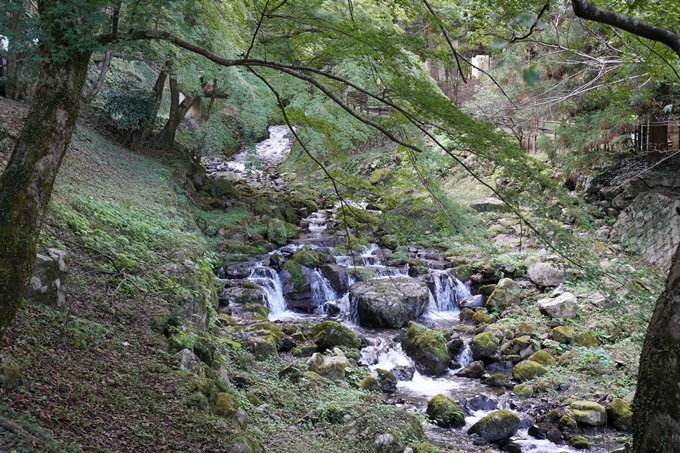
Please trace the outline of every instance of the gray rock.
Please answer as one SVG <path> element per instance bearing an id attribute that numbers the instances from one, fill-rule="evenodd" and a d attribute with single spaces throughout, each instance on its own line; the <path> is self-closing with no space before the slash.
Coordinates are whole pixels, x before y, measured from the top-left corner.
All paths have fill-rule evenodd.
<path id="1" fill-rule="evenodd" d="M 187 349 L 183 349 L 176 354 L 179 362 L 180 369 L 194 372 L 200 370 L 200 360 L 191 350 Z"/>
<path id="2" fill-rule="evenodd" d="M 484 304 L 484 300 L 482 295 L 475 295 L 459 300 L 459 307 L 463 308 L 482 307 Z"/>
<path id="3" fill-rule="evenodd" d="M 568 292 L 566 292 L 561 295 L 552 299 L 542 299 L 537 302 L 537 306 L 542 314 L 551 318 L 556 318 L 569 319 L 574 317 L 578 306 L 577 300 L 575 296 Z"/>
<path id="4" fill-rule="evenodd" d="M 519 304 L 520 300 L 519 297 L 522 291 L 521 287 L 511 279 L 507 278 L 503 278 L 498 283 L 490 296 L 486 302 L 485 306 L 488 308 L 499 308 L 500 310 L 504 310 L 508 308 L 512 305 Z"/>
<path id="5" fill-rule="evenodd" d="M 384 453 L 399 453 L 403 452 L 403 447 L 399 443 L 394 437 L 391 433 L 385 433 L 377 436 L 374 442 L 374 447 L 377 452 Z"/>
<path id="6" fill-rule="evenodd" d="M 349 277 L 348 275 L 347 268 L 337 264 L 325 264 L 321 266 L 321 272 L 324 277 L 329 280 L 331 286 L 336 293 L 341 294 L 345 294 L 348 290 Z"/>
<path id="7" fill-rule="evenodd" d="M 512 437 L 518 430 L 520 423 L 520 418 L 515 414 L 506 410 L 500 410 L 491 413 L 481 419 L 477 422 L 468 430 L 468 434 L 477 434 L 482 438 L 490 442 L 495 442 Z"/>
<path id="8" fill-rule="evenodd" d="M 25 299 L 30 302 L 36 304 L 41 304 L 60 309 L 66 309 L 66 299 L 68 276 L 68 269 L 67 265 L 69 260 L 68 252 L 52 248 L 48 248 L 44 253 L 37 253 L 36 258 L 35 270 L 24 295 Z"/>
<path id="9" fill-rule="evenodd" d="M 482 361 L 474 361 L 467 366 L 457 372 L 456 375 L 463 377 L 473 378 L 477 379 L 481 377 L 484 373 L 484 365 Z"/>
<path id="10" fill-rule="evenodd" d="M 375 279 L 365 282 L 360 282 L 351 286 L 349 293 L 350 302 L 352 309 L 356 309 L 360 326 L 371 327 L 400 328 L 424 314 L 429 302 L 429 291 L 426 283 L 406 276 L 398 276 L 390 279 Z"/>
<path id="11" fill-rule="evenodd" d="M 470 203 L 469 207 L 478 212 L 505 212 L 510 211 L 506 204 L 497 198 L 493 197 L 489 197 L 485 198 L 479 199 Z"/>
<path id="12" fill-rule="evenodd" d="M 529 279 L 538 286 L 547 287 L 556 287 L 565 280 L 565 270 L 552 263 L 543 262 L 539 262 L 531 265 L 528 271 Z"/>
<path id="13" fill-rule="evenodd" d="M 577 422 L 593 426 L 601 426 L 605 424 L 607 420 L 607 410 L 601 405 L 591 401 L 576 401 L 571 404 L 567 410 L 567 414 L 574 418 Z"/>

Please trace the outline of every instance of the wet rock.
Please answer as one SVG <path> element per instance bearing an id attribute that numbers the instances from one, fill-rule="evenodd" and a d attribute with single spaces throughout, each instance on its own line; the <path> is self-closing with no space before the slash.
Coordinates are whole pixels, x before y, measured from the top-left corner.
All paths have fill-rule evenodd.
<path id="1" fill-rule="evenodd" d="M 556 424 L 549 422 L 542 422 L 535 424 L 528 429 L 528 434 L 533 437 L 540 440 L 546 439 L 554 443 L 560 443 L 563 439 L 562 434 L 559 430 Z"/>
<path id="2" fill-rule="evenodd" d="M 542 299 L 536 302 L 539 310 L 542 314 L 551 318 L 557 318 L 568 319 L 573 318 L 578 307 L 577 299 L 573 294 L 566 292 L 556 298 L 548 299 Z"/>
<path id="3" fill-rule="evenodd" d="M 607 420 L 607 410 L 601 405 L 591 401 L 576 401 L 571 403 L 567 411 L 570 416 L 579 423 L 581 423 L 593 426 L 601 426 L 605 424 Z"/>
<path id="4" fill-rule="evenodd" d="M 500 309 L 502 311 L 515 304 L 519 304 L 520 300 L 519 297 L 522 291 L 521 287 L 511 279 L 507 278 L 504 278 L 499 281 L 494 290 L 487 300 L 485 305 L 487 309 L 496 308 Z"/>
<path id="5" fill-rule="evenodd" d="M 338 346 L 345 346 L 357 349 L 361 346 L 361 341 L 358 337 L 349 327 L 334 321 L 324 321 L 310 328 L 309 333 L 310 339 L 315 342 L 321 351 Z"/>
<path id="6" fill-rule="evenodd" d="M 490 442 L 495 442 L 512 437 L 518 430 L 520 423 L 520 418 L 512 412 L 505 410 L 499 410 L 489 414 L 478 421 L 468 430 L 468 434 L 477 434 L 482 438 Z"/>
<path id="7" fill-rule="evenodd" d="M 518 381 L 522 382 L 547 373 L 546 368 L 542 365 L 538 363 L 531 361 L 526 360 L 517 364 L 513 369 L 513 378 Z"/>
<path id="8" fill-rule="evenodd" d="M 479 379 L 484 373 L 484 363 L 481 361 L 474 361 L 468 365 L 457 372 L 456 371 L 456 375 L 463 377 Z"/>
<path id="9" fill-rule="evenodd" d="M 512 374 L 513 362 L 505 360 L 507 361 L 501 361 L 495 362 L 485 367 L 485 371 L 490 374 L 501 373 L 511 377 Z"/>
<path id="10" fill-rule="evenodd" d="M 68 271 L 67 264 L 69 261 L 69 256 L 68 252 L 52 248 L 48 248 L 45 253 L 36 254 L 35 269 L 24 294 L 24 298 L 30 303 L 41 304 L 60 309 L 66 308 L 66 297 L 68 277 Z"/>
<path id="11" fill-rule="evenodd" d="M 429 303 L 429 291 L 426 283 L 404 276 L 398 276 L 388 280 L 378 279 L 357 283 L 351 286 L 349 294 L 350 304 L 355 308 L 358 315 L 360 325 L 370 327 L 400 328 L 424 314 Z"/>
<path id="12" fill-rule="evenodd" d="M 566 279 L 565 270 L 552 263 L 543 262 L 539 262 L 531 265 L 528 270 L 528 275 L 530 280 L 537 285 L 543 287 L 556 287 Z"/>
<path id="13" fill-rule="evenodd" d="M 402 342 L 402 346 L 405 352 L 415 361 L 417 370 L 422 374 L 438 376 L 444 372 L 448 367 L 449 359 L 444 338 L 440 332 L 425 327 L 414 322 L 410 322 L 408 330 Z"/>
<path id="14" fill-rule="evenodd" d="M 494 410 L 498 408 L 498 401 L 485 395 L 475 395 L 475 396 L 458 402 L 459 406 L 465 410 L 469 414 L 479 411 L 489 411 Z"/>
<path id="15" fill-rule="evenodd" d="M 446 343 L 447 351 L 451 359 L 456 359 L 460 351 L 464 344 L 463 339 L 459 338 L 455 338 Z"/>
<path id="16" fill-rule="evenodd" d="M 473 359 L 478 360 L 495 355 L 499 345 L 499 340 L 490 332 L 482 332 L 474 337 L 470 342 L 470 349 L 472 353 Z"/>
<path id="17" fill-rule="evenodd" d="M 426 412 L 427 416 L 435 423 L 439 426 L 445 428 L 457 427 L 465 425 L 465 417 L 461 408 L 454 402 L 443 394 L 436 395 L 428 401 Z"/>
<path id="18" fill-rule="evenodd" d="M 378 381 L 381 391 L 387 393 L 393 393 L 396 391 L 398 382 L 397 377 L 394 373 L 387 370 L 380 369 L 376 369 L 378 376 Z"/>
<path id="19" fill-rule="evenodd" d="M 607 416 L 609 421 L 618 429 L 624 431 L 628 431 L 632 425 L 632 407 L 626 400 L 619 398 L 615 398 L 607 407 Z"/>
<path id="20" fill-rule="evenodd" d="M 337 264 L 323 264 L 320 269 L 322 274 L 329 282 L 334 291 L 338 294 L 345 294 L 348 290 L 349 276 L 346 268 Z"/>
<path id="21" fill-rule="evenodd" d="M 499 388 L 504 388 L 508 383 L 508 376 L 504 374 L 500 373 L 496 373 L 491 375 L 487 378 L 482 380 L 481 383 L 490 387 Z"/>
<path id="22" fill-rule="evenodd" d="M 580 430 L 576 421 L 574 418 L 568 415 L 565 415 L 560 419 L 558 424 L 558 428 L 566 439 L 570 439 L 580 432 Z"/>
<path id="23" fill-rule="evenodd" d="M 484 301 L 483 297 L 480 293 L 479 295 L 474 295 L 460 300 L 458 304 L 461 308 L 481 307 L 484 306 Z"/>

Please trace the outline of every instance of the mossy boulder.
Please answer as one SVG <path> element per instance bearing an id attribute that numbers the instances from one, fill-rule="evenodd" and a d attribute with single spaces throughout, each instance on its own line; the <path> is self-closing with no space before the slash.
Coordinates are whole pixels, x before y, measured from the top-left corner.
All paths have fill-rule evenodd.
<path id="1" fill-rule="evenodd" d="M 534 327 L 531 324 L 523 322 L 518 324 L 516 329 L 517 331 L 517 336 L 529 336 L 533 335 L 534 331 Z"/>
<path id="2" fill-rule="evenodd" d="M 292 349 L 292 354 L 297 357 L 311 357 L 318 349 L 317 345 L 313 343 L 303 343 L 296 346 Z"/>
<path id="3" fill-rule="evenodd" d="M 431 329 L 411 321 L 407 332 L 402 342 L 402 346 L 405 352 L 415 361 L 417 370 L 423 374 L 437 376 L 441 374 L 448 368 L 449 358 L 446 347 L 446 342 L 442 333 L 436 330 Z"/>
<path id="4" fill-rule="evenodd" d="M 381 168 L 373 171 L 369 179 L 370 184 L 374 185 L 387 183 L 390 180 L 391 170 L 390 168 Z"/>
<path id="5" fill-rule="evenodd" d="M 632 407 L 628 402 L 620 398 L 616 398 L 606 407 L 608 420 L 618 429 L 624 431 L 628 431 L 632 424 L 632 418 L 633 414 Z"/>
<path id="6" fill-rule="evenodd" d="M 230 417 L 234 415 L 240 406 L 238 401 L 234 395 L 230 393 L 226 392 L 221 392 L 217 394 L 215 406 L 215 413 L 222 416 L 226 417 Z"/>
<path id="7" fill-rule="evenodd" d="M 429 290 L 426 283 L 406 276 L 397 276 L 388 280 L 376 279 L 357 283 L 351 286 L 349 293 L 350 304 L 357 313 L 360 326 L 370 327 L 401 328 L 424 314 L 429 303 Z"/>
<path id="8" fill-rule="evenodd" d="M 278 352 L 275 340 L 270 336 L 266 336 L 262 337 L 258 336 L 254 336 L 247 339 L 244 343 L 246 347 L 253 355 L 256 359 L 261 361 L 266 360 L 271 357 L 278 357 Z"/>
<path id="9" fill-rule="evenodd" d="M 370 391 L 376 391 L 380 390 L 380 386 L 378 382 L 377 378 L 376 378 L 372 376 L 365 376 L 367 377 L 363 378 L 359 384 L 359 388 Z"/>
<path id="10" fill-rule="evenodd" d="M 471 319 L 473 323 L 478 324 L 489 324 L 493 321 L 493 317 L 487 312 L 484 310 L 478 310 L 473 313 L 473 314 Z"/>
<path id="11" fill-rule="evenodd" d="M 456 372 L 457 376 L 479 379 L 484 373 L 484 363 L 480 360 L 474 361 L 469 364 L 460 370 Z"/>
<path id="12" fill-rule="evenodd" d="M 527 381 L 534 378 L 534 377 L 543 375 L 548 372 L 545 367 L 539 363 L 532 361 L 526 360 L 517 364 L 513 369 L 513 378 L 518 381 L 522 382 Z"/>
<path id="13" fill-rule="evenodd" d="M 482 380 L 481 383 L 490 387 L 497 388 L 504 388 L 508 382 L 508 376 L 502 373 L 494 373 L 487 378 Z"/>
<path id="14" fill-rule="evenodd" d="M 279 245 L 285 245 L 287 241 L 288 237 L 288 233 L 285 222 L 279 219 L 273 218 L 275 219 L 270 219 L 267 225 L 267 238 L 269 241 Z"/>
<path id="15" fill-rule="evenodd" d="M 487 309 L 494 308 L 500 309 L 501 311 L 506 309 L 515 304 L 519 304 L 520 300 L 519 297 L 523 289 L 513 280 L 508 278 L 503 278 L 498 283 L 492 293 L 487 300 L 485 305 Z"/>
<path id="16" fill-rule="evenodd" d="M 486 331 L 475 336 L 470 342 L 470 348 L 473 358 L 477 360 L 493 356 L 496 352 L 499 345 L 499 341 L 493 333 Z"/>
<path id="17" fill-rule="evenodd" d="M 574 345 L 579 346 L 590 348 L 595 348 L 599 346 L 599 342 L 593 333 L 589 330 L 585 330 L 576 334 L 574 338 Z"/>
<path id="18" fill-rule="evenodd" d="M 545 350 L 540 350 L 528 357 L 528 360 L 538 363 L 545 366 L 551 366 L 557 363 L 551 354 Z"/>
<path id="19" fill-rule="evenodd" d="M 516 385 L 515 385 L 512 391 L 514 394 L 518 396 L 527 398 L 532 396 L 533 394 L 533 387 L 527 384 L 518 384 Z"/>
<path id="20" fill-rule="evenodd" d="M 426 413 L 429 418 L 440 427 L 446 428 L 463 426 L 465 423 L 465 418 L 462 409 L 454 402 L 449 398 L 442 394 L 437 394 L 428 401 Z"/>
<path id="21" fill-rule="evenodd" d="M 378 380 L 380 387 L 380 391 L 387 393 L 392 393 L 396 392 L 398 380 L 394 373 L 388 370 L 380 369 L 376 369 L 378 376 Z"/>
<path id="22" fill-rule="evenodd" d="M 576 435 L 580 430 L 578 424 L 574 418 L 569 415 L 566 415 L 559 419 L 558 428 L 566 439 L 570 439 Z"/>
<path id="23" fill-rule="evenodd" d="M 290 275 L 289 282 L 295 290 L 303 290 L 307 283 L 305 276 L 303 272 L 302 267 L 299 263 L 291 260 L 284 263 L 283 268 Z"/>
<path id="24" fill-rule="evenodd" d="M 299 264 L 306 267 L 311 268 L 317 268 L 320 262 L 320 258 L 318 253 L 310 248 L 305 246 L 292 255 L 292 259 Z"/>
<path id="25" fill-rule="evenodd" d="M 571 327 L 567 326 L 559 326 L 552 329 L 550 333 L 550 337 L 554 340 L 560 343 L 569 344 L 573 342 L 576 335 L 575 331 Z"/>
<path id="26" fill-rule="evenodd" d="M 249 304 L 244 307 L 244 311 L 252 312 L 258 314 L 264 318 L 266 319 L 268 316 L 270 311 L 269 307 L 266 306 L 261 304 Z"/>
<path id="27" fill-rule="evenodd" d="M 582 436 L 575 436 L 571 439 L 570 439 L 569 443 L 573 448 L 578 449 L 590 449 L 590 443 L 588 439 Z"/>
<path id="28" fill-rule="evenodd" d="M 6 388 L 13 388 L 17 387 L 22 384 L 22 379 L 21 370 L 17 364 L 13 361 L 7 358 L 0 357 L 0 385 Z"/>
<path id="29" fill-rule="evenodd" d="M 315 372 L 324 377 L 333 380 L 340 380 L 344 379 L 347 369 L 352 367 L 347 358 L 343 355 L 328 357 L 319 353 L 315 353 L 306 361 L 309 370 Z"/>
<path id="30" fill-rule="evenodd" d="M 601 426 L 605 424 L 607 420 L 607 411 L 603 406 L 595 402 L 589 401 L 576 401 L 571 403 L 566 412 L 579 423 L 595 426 Z"/>
<path id="31" fill-rule="evenodd" d="M 512 437 L 517 431 L 520 425 L 520 418 L 512 412 L 507 410 L 499 410 L 491 413 L 481 419 L 477 422 L 468 430 L 468 434 L 476 434 L 490 442 L 497 442 Z"/>
<path id="32" fill-rule="evenodd" d="M 475 313 L 475 311 L 469 308 L 462 308 L 460 311 L 459 315 L 459 319 L 461 323 L 462 323 L 473 320 Z"/>
<path id="33" fill-rule="evenodd" d="M 355 333 L 348 327 L 335 321 L 328 320 L 320 323 L 312 327 L 309 331 L 309 338 L 323 351 L 338 346 L 345 346 L 358 349 L 361 345 L 361 341 Z"/>

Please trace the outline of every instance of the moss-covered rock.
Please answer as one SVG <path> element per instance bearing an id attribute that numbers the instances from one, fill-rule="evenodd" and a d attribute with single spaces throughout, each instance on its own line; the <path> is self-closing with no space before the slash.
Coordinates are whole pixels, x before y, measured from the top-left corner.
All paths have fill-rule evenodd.
<path id="1" fill-rule="evenodd" d="M 475 336 L 470 342 L 470 348 L 473 358 L 477 360 L 493 356 L 496 352 L 499 345 L 499 341 L 493 333 L 486 331 Z"/>
<path id="2" fill-rule="evenodd" d="M 396 390 L 398 381 L 395 375 L 390 371 L 382 369 L 375 369 L 378 374 L 378 380 L 380 387 L 380 391 L 387 393 L 394 393 Z"/>
<path id="3" fill-rule="evenodd" d="M 326 357 L 319 353 L 314 353 L 306 362 L 310 371 L 313 371 L 326 378 L 333 380 L 340 380 L 344 379 L 347 369 L 352 367 L 349 361 L 344 355 L 338 356 Z"/>
<path id="4" fill-rule="evenodd" d="M 376 378 L 372 376 L 367 376 L 363 378 L 359 384 L 359 388 L 370 391 L 376 391 L 380 390 L 380 386 L 378 382 L 377 378 Z"/>
<path id="5" fill-rule="evenodd" d="M 234 415 L 240 406 L 238 401 L 234 395 L 230 393 L 226 392 L 221 392 L 217 394 L 215 406 L 215 410 L 216 414 L 221 416 L 230 417 Z"/>
<path id="6" fill-rule="evenodd" d="M 386 184 L 390 180 L 391 170 L 390 168 L 381 168 L 373 171 L 370 176 L 369 180 L 370 184 L 374 185 L 381 184 Z"/>
<path id="7" fill-rule="evenodd" d="M 309 336 L 322 351 L 338 346 L 345 346 L 358 349 L 361 345 L 361 341 L 355 333 L 348 327 L 335 321 L 328 320 L 320 323 L 312 327 L 309 331 Z"/>
<path id="8" fill-rule="evenodd" d="M 285 245 L 287 241 L 288 237 L 288 233 L 285 222 L 279 219 L 274 218 L 269 221 L 267 225 L 267 238 L 269 241 L 279 245 Z"/>
<path id="9" fill-rule="evenodd" d="M 529 336 L 533 335 L 534 331 L 534 327 L 531 324 L 523 322 L 517 325 L 517 336 Z"/>
<path id="10" fill-rule="evenodd" d="M 551 354 L 545 350 L 540 350 L 528 357 L 528 360 L 538 363 L 545 366 L 551 366 L 557 363 Z"/>
<path id="11" fill-rule="evenodd" d="M 304 274 L 302 270 L 302 266 L 298 263 L 292 260 L 290 261 L 286 261 L 283 266 L 284 270 L 290 274 L 290 282 L 296 290 L 300 290 L 304 288 L 306 281 Z"/>
<path id="12" fill-rule="evenodd" d="M 261 304 L 247 304 L 242 310 L 252 312 L 258 314 L 264 318 L 265 320 L 268 316 L 270 311 L 269 307 L 266 306 Z"/>
<path id="13" fill-rule="evenodd" d="M 616 428 L 624 431 L 628 431 L 632 424 L 632 418 L 633 414 L 632 407 L 628 402 L 620 398 L 615 398 L 607 407 L 607 415 L 609 420 Z"/>
<path id="14" fill-rule="evenodd" d="M 574 436 L 569 442 L 572 447 L 576 449 L 590 449 L 590 443 L 588 439 L 582 436 Z"/>
<path id="15" fill-rule="evenodd" d="M 568 344 L 572 343 L 576 335 L 575 331 L 571 327 L 567 326 L 559 326 L 552 329 L 550 333 L 550 337 L 554 340 L 560 343 Z"/>
<path id="16" fill-rule="evenodd" d="M 493 320 L 492 316 L 488 314 L 485 310 L 477 310 L 472 314 L 472 318 L 471 319 L 473 323 L 478 324 L 490 324 Z"/>
<path id="17" fill-rule="evenodd" d="M 476 434 L 490 442 L 496 442 L 513 436 L 517 431 L 520 425 L 520 418 L 512 412 L 507 410 L 499 410 L 491 413 L 481 419 L 477 422 L 468 430 L 468 434 Z"/>
<path id="18" fill-rule="evenodd" d="M 576 401 L 571 403 L 567 411 L 570 416 L 574 418 L 577 422 L 593 426 L 601 426 L 605 424 L 607 420 L 607 411 L 603 406 L 595 402 L 589 401 Z"/>
<path id="19" fill-rule="evenodd" d="M 431 420 L 439 426 L 446 428 L 462 426 L 465 424 L 465 418 L 462 409 L 454 402 L 443 394 L 438 394 L 429 400 L 426 411 L 426 413 Z"/>
<path id="20" fill-rule="evenodd" d="M 532 396 L 533 394 L 533 387 L 527 384 L 518 384 L 514 386 L 513 390 L 512 390 L 514 394 L 518 396 L 527 398 Z"/>
<path id="21" fill-rule="evenodd" d="M 13 361 L 7 358 L 3 358 L 0 355 L 0 385 L 6 388 L 14 388 L 22 384 L 22 379 L 21 370 L 17 364 Z"/>
<path id="22" fill-rule="evenodd" d="M 508 278 L 504 278 L 499 281 L 490 297 L 487 300 L 485 305 L 487 309 L 492 308 L 500 309 L 501 311 L 506 309 L 515 304 L 519 304 L 520 301 L 519 297 L 523 289 L 514 281 Z"/>
<path id="23" fill-rule="evenodd" d="M 579 346 L 590 348 L 595 348 L 599 346 L 599 342 L 593 333 L 589 330 L 585 330 L 576 334 L 574 338 L 574 345 Z"/>
<path id="24" fill-rule="evenodd" d="M 490 387 L 499 388 L 504 388 L 508 382 L 508 376 L 504 374 L 500 373 L 496 373 L 491 375 L 487 378 L 481 381 L 481 383 Z"/>
<path id="25" fill-rule="evenodd" d="M 292 349 L 292 354 L 297 357 L 311 357 L 318 349 L 317 345 L 313 343 L 303 343 L 296 346 Z"/>
<path id="26" fill-rule="evenodd" d="M 252 336 L 245 341 L 244 344 L 257 360 L 265 360 L 271 357 L 278 357 L 278 352 L 276 343 L 273 337 L 269 336 L 259 337 L 261 336 Z"/>
<path id="27" fill-rule="evenodd" d="M 539 363 L 532 361 L 527 360 L 519 363 L 513 368 L 513 378 L 518 381 L 523 382 L 531 379 L 537 376 L 543 375 L 548 372 L 545 367 Z"/>
<path id="28" fill-rule="evenodd" d="M 376 279 L 356 283 L 350 287 L 349 296 L 351 306 L 356 309 L 360 325 L 370 327 L 401 328 L 424 314 L 429 302 L 430 293 L 426 283 L 406 276 L 396 276 L 388 280 Z"/>
<path id="29" fill-rule="evenodd" d="M 416 363 L 416 367 L 420 373 L 437 376 L 441 374 L 448 368 L 449 358 L 446 347 L 445 339 L 441 332 L 426 327 L 411 321 L 407 332 L 402 342 L 402 346 L 404 350 Z"/>
<path id="30" fill-rule="evenodd" d="M 578 424 L 574 418 L 568 415 L 566 415 L 559 419 L 558 428 L 566 439 L 570 439 L 580 432 Z"/>
<path id="31" fill-rule="evenodd" d="M 317 268 L 320 262 L 320 258 L 318 253 L 310 248 L 305 246 L 296 252 L 292 257 L 294 261 L 303 266 L 310 268 Z"/>

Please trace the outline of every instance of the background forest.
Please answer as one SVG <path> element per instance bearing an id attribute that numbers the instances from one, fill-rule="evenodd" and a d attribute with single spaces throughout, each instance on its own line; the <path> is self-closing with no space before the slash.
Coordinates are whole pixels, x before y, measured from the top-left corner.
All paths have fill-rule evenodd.
<path id="1" fill-rule="evenodd" d="M 601 451 L 680 451 L 680 388 L 677 275 L 680 124 L 675 113 L 680 93 L 680 6 L 669 2 L 591 2 L 432 1 L 136 1 L 0 0 L 0 328 L 0 451 L 341 451 L 537 451 L 513 437 L 519 429 L 567 448 Z M 437 376 L 456 365 L 466 344 L 481 372 L 463 368 L 472 389 L 513 401 L 488 428 L 452 429 L 471 416 L 471 398 L 435 395 L 423 408 L 403 397 L 399 372 L 366 367 L 369 332 L 348 328 L 345 307 L 308 304 L 314 271 L 341 286 L 358 313 L 352 328 L 390 327 L 419 374 Z M 372 259 L 407 270 L 409 284 L 435 289 L 439 270 L 465 283 L 476 303 L 455 298 L 456 322 L 442 327 L 410 312 L 404 319 L 383 306 L 376 318 L 362 318 L 357 285 L 369 284 L 377 275 L 355 264 L 371 250 Z M 288 308 L 314 316 L 281 320 L 252 269 L 256 262 L 277 271 Z M 258 157 L 256 145 L 269 137 L 275 124 L 289 127 L 290 152 L 276 168 Z M 313 243 L 315 219 L 326 218 L 328 244 Z M 396 282 L 375 292 L 399 301 L 409 291 Z M 244 170 L 227 174 L 223 162 L 244 156 Z M 339 256 L 352 257 L 353 272 L 340 267 Z"/>

